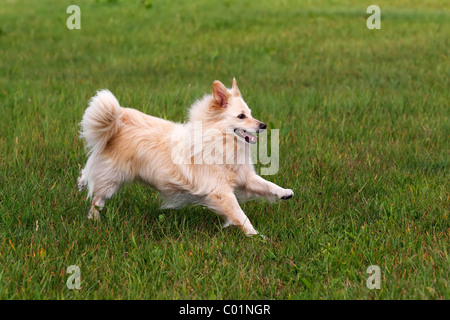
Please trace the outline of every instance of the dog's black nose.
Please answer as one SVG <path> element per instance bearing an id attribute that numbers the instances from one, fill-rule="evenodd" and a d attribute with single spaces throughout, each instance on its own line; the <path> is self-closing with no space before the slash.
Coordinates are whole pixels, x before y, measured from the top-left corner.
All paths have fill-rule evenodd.
<path id="1" fill-rule="evenodd" d="M 259 125 L 259 128 L 262 129 L 266 129 L 267 127 L 267 125 L 266 124 L 261 122 Z"/>

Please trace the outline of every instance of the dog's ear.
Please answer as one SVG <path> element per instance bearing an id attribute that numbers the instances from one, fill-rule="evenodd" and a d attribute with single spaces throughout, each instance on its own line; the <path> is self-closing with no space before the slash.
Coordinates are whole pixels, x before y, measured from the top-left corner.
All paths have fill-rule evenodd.
<path id="1" fill-rule="evenodd" d="M 232 88 L 231 92 L 232 91 L 233 96 L 238 97 L 242 96 L 241 95 L 241 94 L 237 85 L 237 82 L 235 78 L 233 78 Z"/>
<path id="2" fill-rule="evenodd" d="M 224 85 L 220 81 L 216 80 L 213 84 L 213 96 L 215 100 L 219 106 L 225 108 L 227 105 L 228 99 L 230 96 L 230 94 Z"/>

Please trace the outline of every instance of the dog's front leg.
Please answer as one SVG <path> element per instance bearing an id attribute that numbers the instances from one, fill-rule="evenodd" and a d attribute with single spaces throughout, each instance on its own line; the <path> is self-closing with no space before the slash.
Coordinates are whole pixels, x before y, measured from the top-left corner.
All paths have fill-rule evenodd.
<path id="1" fill-rule="evenodd" d="M 271 182 L 270 182 L 255 174 L 251 174 L 247 179 L 245 183 L 244 189 L 243 191 L 248 195 L 252 195 L 260 197 L 264 197 L 270 200 L 277 199 L 281 199 L 286 200 L 293 197 L 294 193 L 291 189 L 285 189 Z"/>
<path id="2" fill-rule="evenodd" d="M 236 226 L 240 228 L 244 231 L 247 236 L 251 236 L 259 233 L 255 229 L 248 218 L 240 207 L 238 202 L 234 194 L 230 191 L 225 193 L 212 193 L 205 197 L 205 204 L 211 209 L 217 213 L 226 217 L 227 221 L 224 226 L 231 224 Z"/>

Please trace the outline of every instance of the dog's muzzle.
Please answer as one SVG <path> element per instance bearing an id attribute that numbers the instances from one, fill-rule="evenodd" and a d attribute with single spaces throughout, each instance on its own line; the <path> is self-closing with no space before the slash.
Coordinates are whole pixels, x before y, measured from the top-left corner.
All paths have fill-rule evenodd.
<path id="1" fill-rule="evenodd" d="M 254 135 L 246 130 L 242 129 L 234 129 L 235 134 L 244 139 L 247 143 L 252 144 L 256 144 L 258 140 L 258 138 Z"/>

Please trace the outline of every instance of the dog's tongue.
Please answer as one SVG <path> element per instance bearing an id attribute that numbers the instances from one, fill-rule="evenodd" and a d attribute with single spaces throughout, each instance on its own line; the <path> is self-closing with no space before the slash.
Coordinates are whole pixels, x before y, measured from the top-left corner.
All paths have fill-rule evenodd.
<path id="1" fill-rule="evenodd" d="M 257 143 L 258 140 L 257 137 L 250 133 L 246 132 L 244 134 L 246 142 L 253 144 Z"/>

